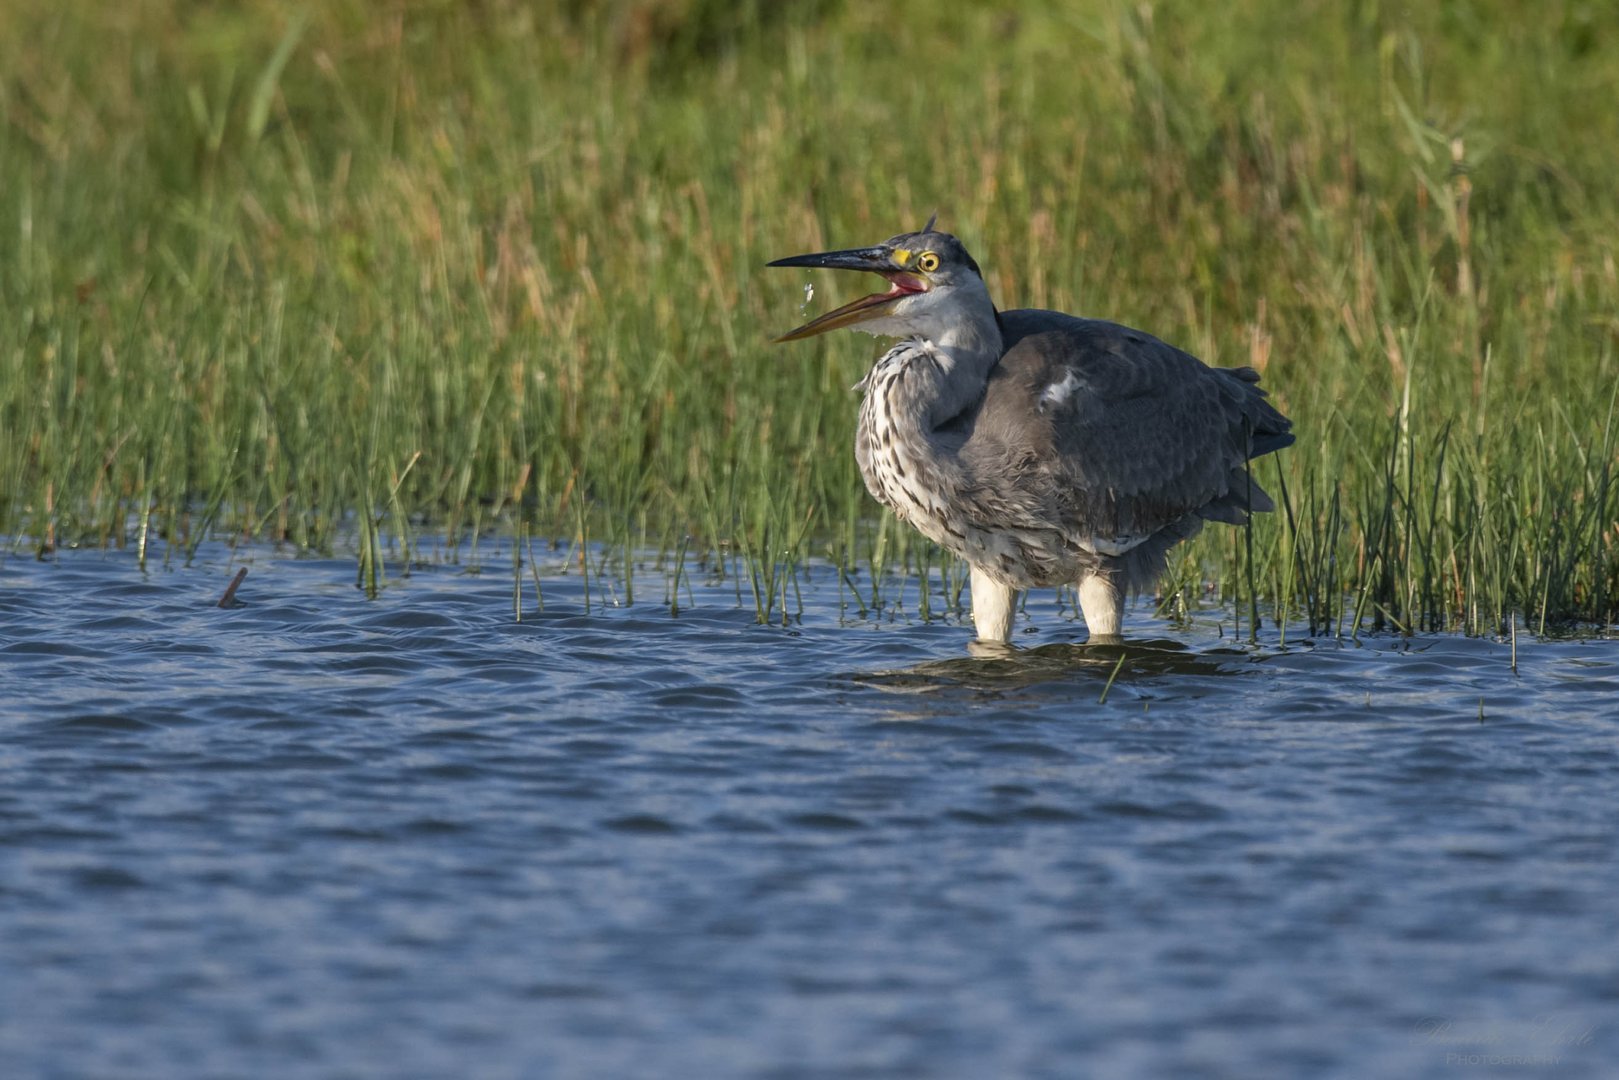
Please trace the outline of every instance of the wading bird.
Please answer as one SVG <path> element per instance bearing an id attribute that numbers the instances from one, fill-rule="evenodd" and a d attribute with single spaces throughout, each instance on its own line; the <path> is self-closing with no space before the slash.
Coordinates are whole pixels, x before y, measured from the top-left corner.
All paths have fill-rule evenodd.
<path id="1" fill-rule="evenodd" d="M 1249 477 L 1248 460 L 1291 445 L 1290 421 L 1268 403 L 1252 368 L 1217 369 L 1137 329 L 1045 310 L 996 311 L 978 266 L 962 244 L 929 224 L 871 247 L 786 257 L 768 266 L 860 270 L 881 275 L 890 288 L 835 309 L 776 339 L 785 343 L 850 325 L 877 336 L 904 339 L 880 357 L 857 389 L 864 391 L 854 451 L 868 491 L 905 521 L 970 564 L 973 619 L 980 641 L 1009 642 L 1018 592 L 1032 587 L 1074 584 L 1092 641 L 1119 637 L 1125 596 L 1156 584 L 1171 546 L 1194 535 L 1206 520 L 1245 524 L 1251 511 L 1273 510 L 1272 499 Z"/>

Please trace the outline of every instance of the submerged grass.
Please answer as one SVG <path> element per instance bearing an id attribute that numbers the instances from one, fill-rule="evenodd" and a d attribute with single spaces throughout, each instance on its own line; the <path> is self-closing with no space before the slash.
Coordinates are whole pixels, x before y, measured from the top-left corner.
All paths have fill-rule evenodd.
<path id="1" fill-rule="evenodd" d="M 0 6 L 0 532 L 27 546 L 127 543 L 182 559 L 209 533 L 357 549 L 361 586 L 378 589 L 387 558 L 407 569 L 424 529 L 458 539 L 499 530 L 575 552 L 655 550 L 681 568 L 728 567 L 763 620 L 792 613 L 794 565 L 827 556 L 858 604 L 882 607 L 893 568 L 916 574 L 912 604 L 929 611 L 960 606 L 963 572 L 867 500 L 850 454 L 857 381 L 876 346 L 847 335 L 781 350 L 766 341 L 799 317 L 806 277 L 759 269 L 770 257 L 915 229 L 933 210 L 972 247 L 1004 306 L 1053 306 L 1140 325 L 1214 363 L 1255 365 L 1299 431 L 1299 445 L 1255 466 L 1281 505 L 1246 534 L 1216 528 L 1179 554 L 1166 605 L 1181 612 L 1215 589 L 1250 627 L 1262 616 L 1344 634 L 1369 626 L 1495 633 L 1519 613 L 1533 629 L 1619 618 L 1619 493 L 1615 492 L 1619 212 L 1619 17 L 1602 5 L 1481 0 L 1443 5 L 1029 3 L 1017 14 L 943 0 L 923 19 L 909 6 L 653 0 L 542 4 L 100 4 Z"/>

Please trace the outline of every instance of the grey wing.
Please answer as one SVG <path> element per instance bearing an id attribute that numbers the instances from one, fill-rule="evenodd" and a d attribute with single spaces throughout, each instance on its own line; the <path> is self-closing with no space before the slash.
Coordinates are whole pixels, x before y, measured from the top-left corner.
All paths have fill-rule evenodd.
<path id="1" fill-rule="evenodd" d="M 1024 448 L 1015 472 L 1027 494 L 1072 535 L 1139 539 L 1191 517 L 1238 523 L 1246 521 L 1248 511 L 1272 509 L 1268 495 L 1248 478 L 1247 460 L 1293 442 L 1287 419 L 1266 401 L 1252 369 L 1215 369 L 1147 334 L 1115 324 L 1045 312 L 1007 312 L 1002 317 L 1008 346 L 991 380 L 973 432 L 983 447 Z"/>

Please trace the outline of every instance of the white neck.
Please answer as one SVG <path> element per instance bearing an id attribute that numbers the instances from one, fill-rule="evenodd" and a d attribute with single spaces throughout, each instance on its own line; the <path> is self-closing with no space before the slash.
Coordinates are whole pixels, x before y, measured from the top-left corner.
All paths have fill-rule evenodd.
<path id="1" fill-rule="evenodd" d="M 876 336 L 919 339 L 928 342 L 950 365 L 984 376 L 1003 351 L 1002 339 L 994 308 L 985 285 L 981 280 L 974 278 L 946 291 L 929 293 L 913 298 L 900 309 L 887 316 L 871 320 L 857 328 Z"/>
<path id="2" fill-rule="evenodd" d="M 1002 339 L 994 309 L 981 281 L 931 297 L 930 301 L 863 325 L 861 329 L 883 336 L 904 337 L 921 343 L 932 364 L 907 364 L 903 391 L 894 383 L 887 384 L 890 397 L 884 404 L 894 423 L 916 424 L 916 439 L 920 442 L 932 439 L 936 428 L 982 397 L 990 371 L 998 361 L 1002 350 Z"/>
<path id="3" fill-rule="evenodd" d="M 939 351 L 946 354 L 953 362 L 982 368 L 984 372 L 998 359 L 1003 349 L 1002 337 L 992 306 L 987 305 L 987 297 L 982 309 L 962 307 L 955 312 L 956 317 L 932 333 L 918 334 L 931 341 Z"/>

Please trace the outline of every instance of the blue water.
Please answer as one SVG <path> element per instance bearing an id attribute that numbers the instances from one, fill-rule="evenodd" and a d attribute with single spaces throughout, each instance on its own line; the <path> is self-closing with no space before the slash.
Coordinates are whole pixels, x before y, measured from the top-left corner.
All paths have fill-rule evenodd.
<path id="1" fill-rule="evenodd" d="M 1238 648 L 1213 612 L 1180 630 L 1135 609 L 1124 649 L 1082 648 L 1083 628 L 1048 595 L 1033 599 L 1017 657 L 969 657 L 966 626 L 902 611 L 861 618 L 830 568 L 812 567 L 798 583 L 804 610 L 786 625 L 757 626 L 749 588 L 697 573 L 669 613 L 667 569 L 591 581 L 542 561 L 544 608 L 513 620 L 510 550 L 490 546 L 481 566 L 424 564 L 372 602 L 355 589 L 354 563 L 210 547 L 190 569 L 139 569 L 130 553 L 72 552 L 0 562 L 0 1074 L 6 1077 L 1193 1077 L 1619 1076 L 1619 642 L 1518 638 L 1516 674 L 1510 644 L 1449 636 L 1303 640 Z M 215 604 L 239 564 L 251 568 L 232 609 Z"/>

